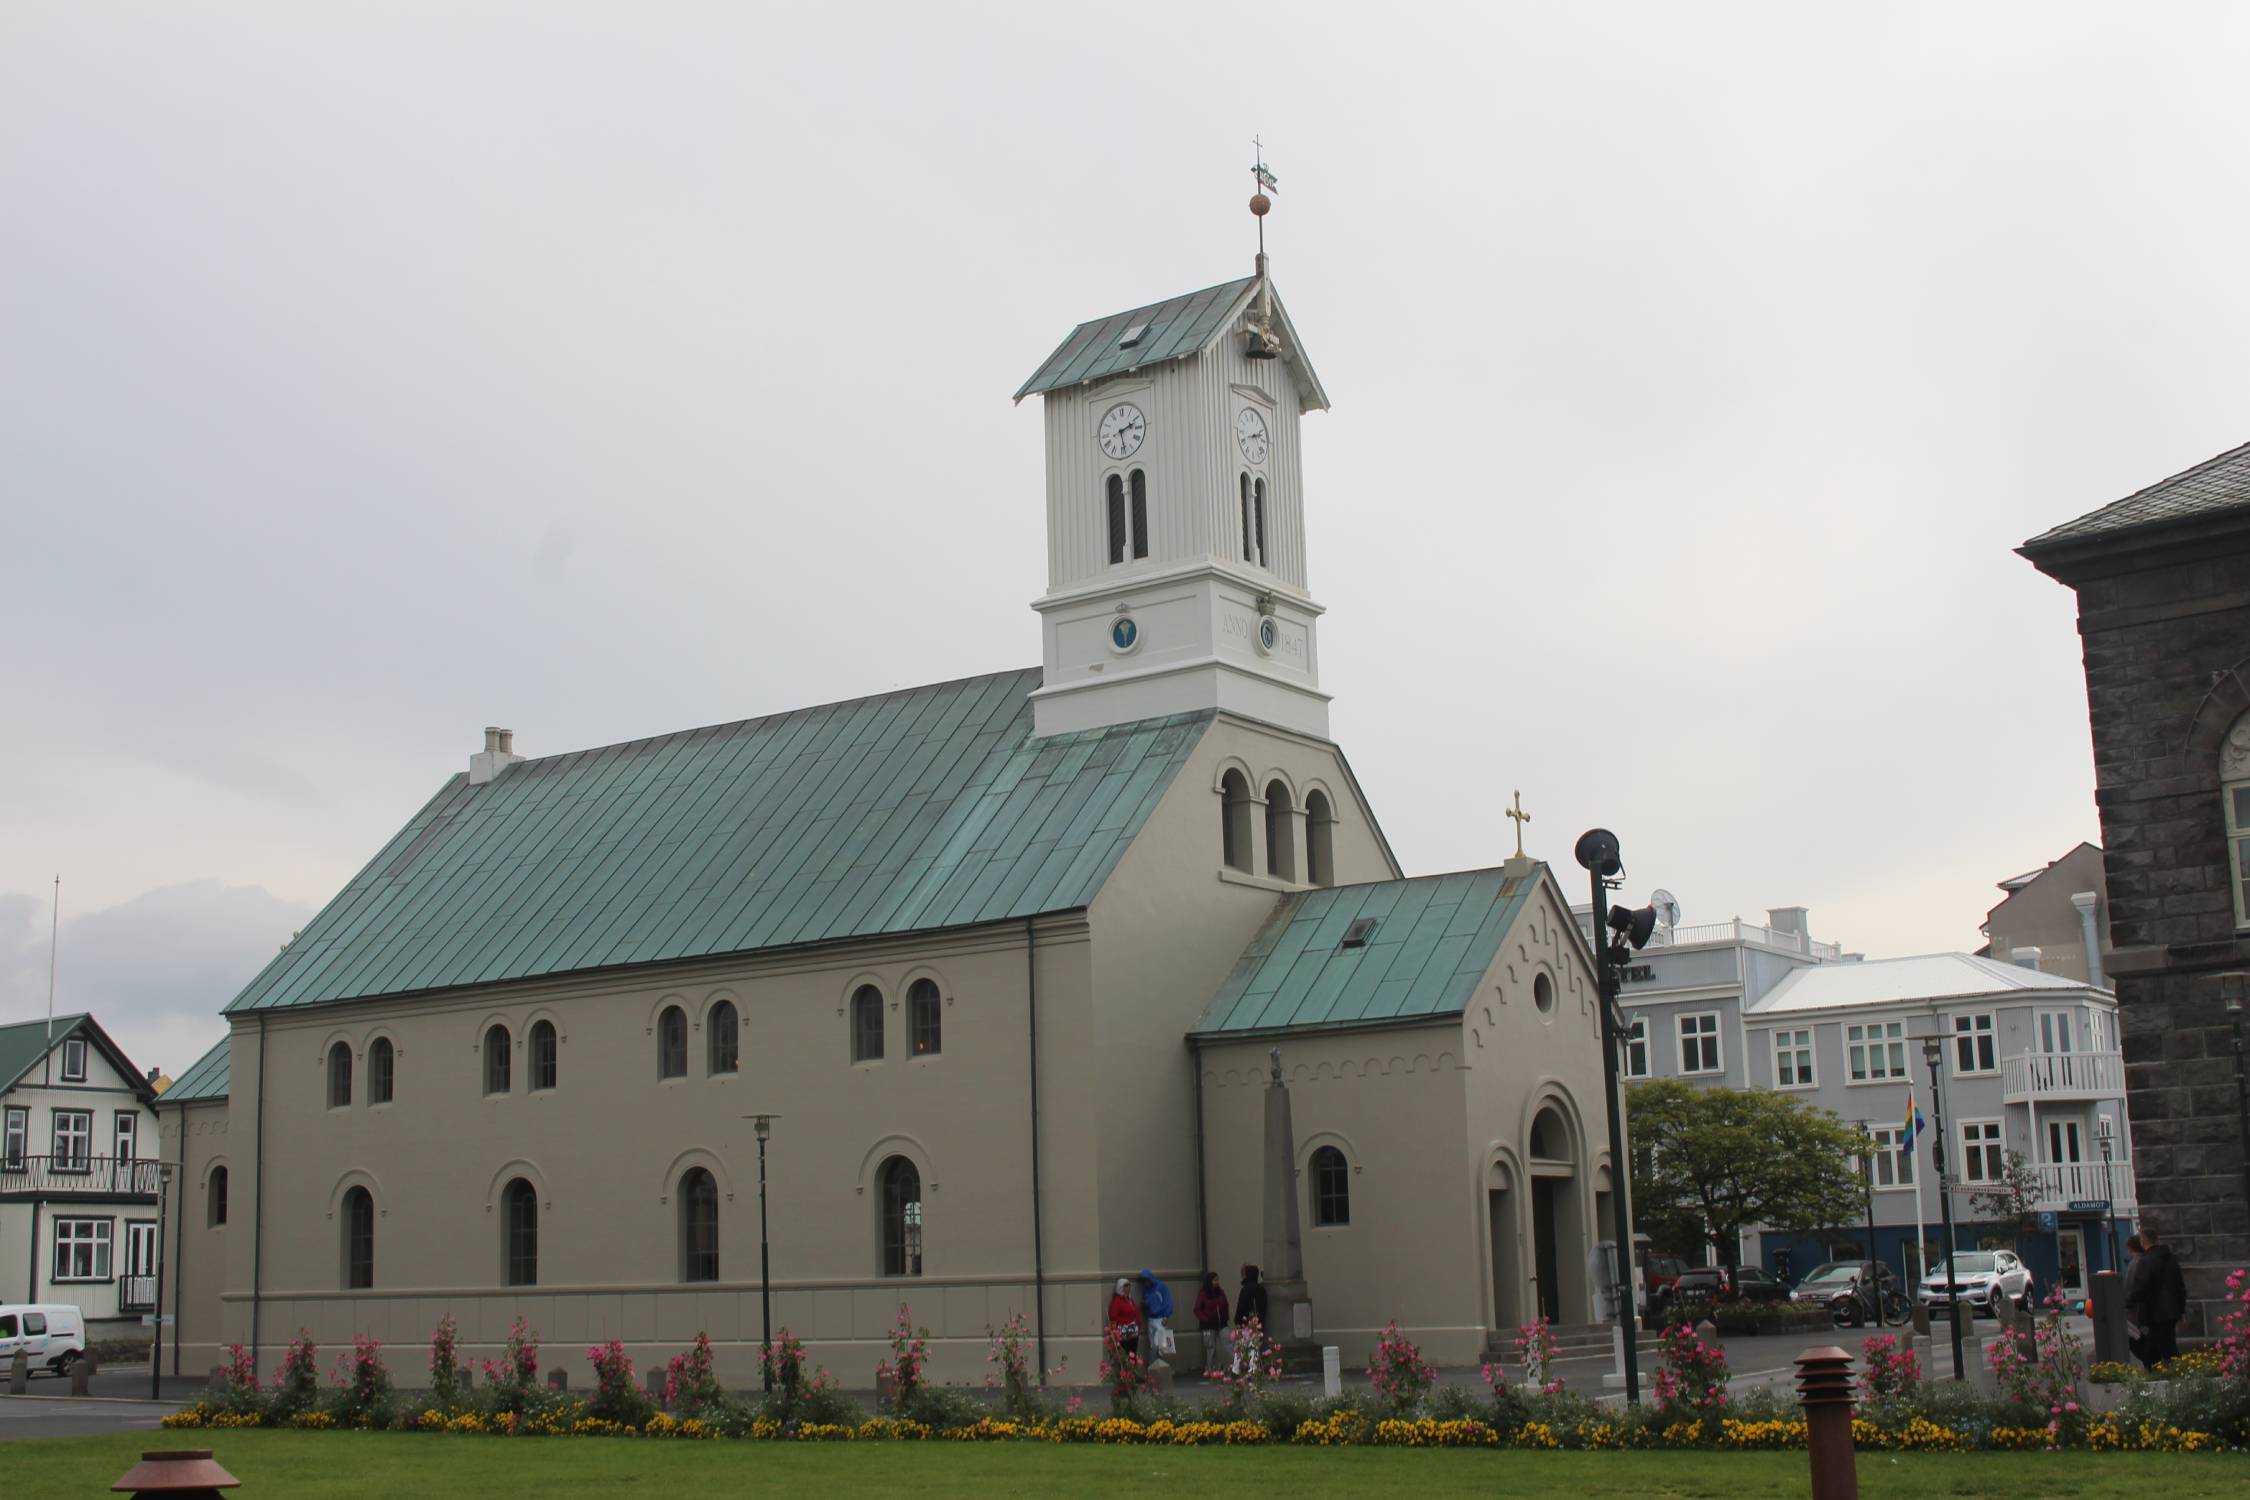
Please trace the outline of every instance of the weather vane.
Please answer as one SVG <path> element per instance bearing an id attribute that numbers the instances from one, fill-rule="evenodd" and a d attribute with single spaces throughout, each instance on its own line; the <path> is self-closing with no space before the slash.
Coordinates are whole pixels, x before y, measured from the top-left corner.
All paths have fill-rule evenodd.
<path id="1" fill-rule="evenodd" d="M 1262 137 L 1253 136 L 1255 158 L 1251 169 L 1256 189 L 1249 203 L 1250 210 L 1258 220 L 1258 253 L 1261 272 L 1265 253 L 1263 238 L 1263 219 L 1272 206 L 1269 194 L 1278 194 L 1278 180 L 1263 161 Z"/>

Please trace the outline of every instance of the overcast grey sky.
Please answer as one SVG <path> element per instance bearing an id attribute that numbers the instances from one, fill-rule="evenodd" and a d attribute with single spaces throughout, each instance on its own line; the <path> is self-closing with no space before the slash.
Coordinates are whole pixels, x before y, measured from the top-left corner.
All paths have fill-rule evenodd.
<path id="1" fill-rule="evenodd" d="M 1523 788 L 1533 851 L 1561 863 L 1589 823 L 1622 835 L 1634 894 L 1668 885 L 1696 922 L 1804 903 L 1819 935 L 1877 955 L 1973 946 L 1996 881 L 2098 834 L 2071 597 L 2009 552 L 2027 536 L 2245 439 L 2250 12 L 2239 6 L 896 5 L 87 4 L 0 3 L 0 603 L 10 732 L 0 736 L 0 1020 L 42 1012 L 50 878 L 64 875 L 60 1005 L 96 1009 L 142 1062 L 184 1067 L 235 988 L 502 722 L 535 755 L 1038 661 L 1042 477 L 1038 414 L 1006 398 L 1074 322 L 1246 273 L 1249 135 L 1261 131 L 1282 186 L 1271 228 L 1277 282 L 1336 403 L 1305 425 L 1311 565 L 1335 730 L 1410 872 L 1492 863 L 1512 847 L 1500 807 Z"/>

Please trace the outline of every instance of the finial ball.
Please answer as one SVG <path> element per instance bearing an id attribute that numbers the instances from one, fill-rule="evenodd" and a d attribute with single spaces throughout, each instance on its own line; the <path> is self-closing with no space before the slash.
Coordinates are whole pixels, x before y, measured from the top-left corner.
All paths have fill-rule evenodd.
<path id="1" fill-rule="evenodd" d="M 1264 217 L 1271 209 L 1271 199 L 1265 194 L 1261 192 L 1253 195 L 1249 201 L 1249 209 L 1255 216 Z"/>

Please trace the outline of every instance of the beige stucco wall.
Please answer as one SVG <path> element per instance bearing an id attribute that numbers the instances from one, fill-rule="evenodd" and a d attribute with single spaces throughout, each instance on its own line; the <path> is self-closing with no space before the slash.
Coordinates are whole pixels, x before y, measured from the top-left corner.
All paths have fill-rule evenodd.
<path id="1" fill-rule="evenodd" d="M 1472 1364 L 1483 1358 L 1491 1329 L 1510 1336 L 1533 1302 L 1529 1174 L 1562 1169 L 1533 1162 L 1527 1143 L 1532 1121 L 1543 1108 L 1555 1107 L 1571 1124 L 1570 1192 L 1559 1229 L 1560 1323 L 1592 1321 L 1583 1258 L 1594 1241 L 1594 1190 L 1606 1165 L 1600 1044 L 1591 968 L 1565 907 L 1551 885 L 1541 883 L 1463 1015 L 1419 1024 L 1260 1036 L 1205 1046 L 1202 1069 L 1213 1266 L 1232 1291 L 1240 1264 L 1261 1259 L 1263 1119 L 1269 1048 L 1279 1044 L 1291 1093 L 1302 1238 L 1317 1341 L 1338 1346 L 1347 1364 L 1363 1364 L 1392 1318 L 1441 1364 Z M 1350 1225 L 1314 1228 L 1308 1164 L 1322 1144 L 1336 1144 L 1352 1167 Z M 1507 1307 L 1495 1304 L 1491 1188 L 1507 1184 L 1503 1268 L 1513 1273 Z M 1556 982 L 1557 1004 L 1543 1015 L 1531 998 L 1541 971 Z"/>
<path id="2" fill-rule="evenodd" d="M 222 1336 L 222 1296 L 227 1280 L 230 1255 L 230 1226 L 210 1223 L 211 1173 L 219 1167 L 231 1167 L 228 1102 L 220 1099 L 190 1104 L 158 1105 L 163 1159 L 174 1164 L 173 1195 L 167 1219 L 164 1250 L 165 1301 L 179 1321 L 166 1333 L 165 1370 L 172 1373 L 199 1373 L 222 1361 L 213 1350 L 230 1339 Z M 237 1202 L 230 1179 L 230 1218 Z M 196 1345 L 192 1353 L 182 1340 L 183 1335 Z"/>
<path id="3" fill-rule="evenodd" d="M 1992 958 L 2011 963 L 2016 948 L 2035 947 L 2040 950 L 2039 969 L 2087 983 L 2090 976 L 2082 922 L 2071 896 L 2091 891 L 2101 898 L 2095 910 L 2097 937 L 2106 950 L 2109 941 L 2106 890 L 2102 851 L 2089 843 L 2080 845 L 1991 909 L 1984 924 Z"/>

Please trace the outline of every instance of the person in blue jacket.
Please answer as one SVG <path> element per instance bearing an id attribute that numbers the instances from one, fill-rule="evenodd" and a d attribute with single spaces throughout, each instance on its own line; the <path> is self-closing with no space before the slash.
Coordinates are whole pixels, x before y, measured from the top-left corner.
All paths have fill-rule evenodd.
<path id="1" fill-rule="evenodd" d="M 1143 1268 L 1138 1275 L 1143 1305 L 1151 1330 L 1152 1355 L 1170 1354 L 1177 1348 L 1168 1321 L 1175 1311 L 1173 1298 L 1167 1285 L 1148 1268 Z"/>

